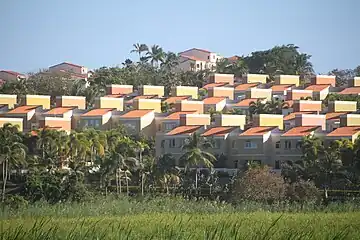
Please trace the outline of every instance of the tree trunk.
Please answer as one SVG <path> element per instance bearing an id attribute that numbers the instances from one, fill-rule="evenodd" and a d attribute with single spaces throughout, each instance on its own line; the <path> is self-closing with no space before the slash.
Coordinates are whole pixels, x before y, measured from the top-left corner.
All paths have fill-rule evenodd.
<path id="1" fill-rule="evenodd" d="M 195 181 L 195 185 L 196 191 L 197 193 L 198 185 L 198 170 L 196 167 L 196 172 Z"/>
<path id="2" fill-rule="evenodd" d="M 118 178 L 119 189 L 120 195 L 122 192 L 122 186 L 121 177 L 119 173 Z M 120 173 L 120 170 L 119 171 Z"/>
<path id="3" fill-rule="evenodd" d="M 8 169 L 7 159 L 5 159 L 5 161 L 3 163 L 3 170 L 2 168 L 3 174 L 3 181 L 2 196 L 2 202 L 6 201 L 5 200 L 6 182 L 7 184 L 7 174 L 8 170 L 7 167 Z"/>
<path id="4" fill-rule="evenodd" d="M 141 170 L 141 195 L 144 196 L 144 174 Z"/>
<path id="5" fill-rule="evenodd" d="M 129 196 L 129 188 L 128 179 L 126 171 L 125 172 L 126 184 L 127 196 Z"/>

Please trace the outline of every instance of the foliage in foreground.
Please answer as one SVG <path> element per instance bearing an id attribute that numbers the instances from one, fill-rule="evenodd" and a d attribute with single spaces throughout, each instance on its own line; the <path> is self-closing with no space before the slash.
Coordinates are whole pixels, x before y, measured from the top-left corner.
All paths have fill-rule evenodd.
<path id="1" fill-rule="evenodd" d="M 342 213 L 318 214 L 283 214 L 259 212 L 247 214 L 229 214 L 225 213 L 221 214 L 194 215 L 190 214 L 142 214 L 130 216 L 118 217 L 65 218 L 21 219 L 16 219 L 2 222 L 0 237 L 4 239 L 75 239 L 355 239 L 360 233 L 360 222 L 358 213 L 346 214 Z"/>

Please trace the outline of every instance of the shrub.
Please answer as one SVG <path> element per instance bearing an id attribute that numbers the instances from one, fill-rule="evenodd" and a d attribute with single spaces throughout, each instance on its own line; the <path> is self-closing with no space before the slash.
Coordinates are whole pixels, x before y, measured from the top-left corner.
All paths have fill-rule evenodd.
<path id="1" fill-rule="evenodd" d="M 264 202 L 271 203 L 280 201 L 284 199 L 285 195 L 286 185 L 282 177 L 270 171 L 269 167 L 263 166 L 259 166 L 250 168 L 241 176 L 235 181 L 233 190 L 232 199 L 236 202 L 240 200 L 244 200 Z"/>
<path id="2" fill-rule="evenodd" d="M 319 191 L 315 185 L 312 181 L 308 181 L 300 180 L 298 181 L 288 185 L 286 191 L 286 195 L 289 200 L 293 202 L 298 202 L 302 204 L 306 202 L 314 202 L 319 199 L 320 196 Z"/>

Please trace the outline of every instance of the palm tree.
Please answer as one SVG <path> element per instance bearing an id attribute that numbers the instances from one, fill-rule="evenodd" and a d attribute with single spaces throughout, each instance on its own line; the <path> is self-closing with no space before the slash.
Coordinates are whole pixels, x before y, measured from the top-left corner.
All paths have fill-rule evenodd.
<path id="1" fill-rule="evenodd" d="M 301 144 L 300 144 L 303 155 L 303 160 L 306 164 L 306 168 L 307 167 L 313 166 L 317 164 L 319 158 L 319 154 L 321 150 L 322 146 L 322 144 L 319 138 L 309 135 L 310 136 L 306 136 L 302 139 Z"/>
<path id="2" fill-rule="evenodd" d="M 144 196 L 144 182 L 145 174 L 143 170 L 144 166 L 143 162 L 142 155 L 145 150 L 149 149 L 149 145 L 146 143 L 141 141 L 137 141 L 139 142 L 136 142 L 136 147 L 137 151 L 139 154 L 140 173 L 141 181 L 141 195 Z"/>
<path id="3" fill-rule="evenodd" d="M 175 68 L 175 67 L 179 65 L 179 59 L 178 55 L 172 52 L 168 52 L 164 54 L 164 59 L 162 63 L 161 62 L 161 67 L 168 71 L 170 71 Z"/>
<path id="4" fill-rule="evenodd" d="M 215 156 L 212 154 L 201 149 L 206 149 L 211 148 L 213 147 L 211 143 L 210 142 L 203 139 L 201 139 L 199 135 L 195 133 L 190 137 L 189 137 L 185 143 L 182 147 L 182 148 L 185 152 L 180 158 L 180 163 L 181 161 L 185 168 L 185 172 L 187 172 L 191 166 L 196 168 L 196 177 L 195 186 L 197 190 L 198 180 L 198 167 L 200 166 L 204 166 L 208 168 L 212 168 L 213 167 L 213 163 L 217 160 Z"/>
<path id="5" fill-rule="evenodd" d="M 141 54 L 144 52 L 148 51 L 148 46 L 145 44 L 135 43 L 137 44 L 133 44 L 134 49 L 129 52 L 131 53 L 136 52 L 139 56 L 139 61 L 141 58 Z"/>
<path id="6" fill-rule="evenodd" d="M 2 202 L 6 201 L 5 200 L 6 184 L 7 184 L 8 174 L 14 166 L 15 167 L 25 164 L 26 154 L 26 146 L 22 142 L 22 138 L 18 131 L 18 127 L 10 124 L 5 124 L 0 130 L 0 152 L 2 167 L 3 186 L 2 189 Z"/>
<path id="7" fill-rule="evenodd" d="M 272 100 L 265 103 L 265 108 L 267 113 L 276 114 L 282 114 L 283 102 L 278 100 L 272 99 Z"/>
<path id="8" fill-rule="evenodd" d="M 91 151 L 90 146 L 89 140 L 87 138 L 83 133 L 72 132 L 69 137 L 68 145 L 69 151 L 69 167 L 73 169 L 77 169 L 82 167 L 86 165 L 86 157 L 89 153 Z"/>
<path id="9" fill-rule="evenodd" d="M 249 105 L 249 111 L 251 115 L 256 114 L 262 114 L 267 113 L 267 109 L 265 104 L 264 103 L 263 104 L 261 99 L 257 99 L 257 101 L 255 102 L 251 102 Z"/>
<path id="10" fill-rule="evenodd" d="M 150 61 L 150 62 L 153 67 L 158 66 L 158 63 L 161 62 L 161 64 L 164 60 L 164 54 L 165 56 L 163 49 L 157 45 L 152 45 L 150 49 L 146 54 L 149 57 Z"/>
<path id="11" fill-rule="evenodd" d="M 169 186 L 171 183 L 175 185 L 179 184 L 180 180 L 178 176 L 180 170 L 176 167 L 176 163 L 175 159 L 172 154 L 168 153 L 159 157 L 156 167 L 153 172 L 157 177 L 159 180 L 159 182 L 166 190 L 167 195 L 169 192 Z"/>
<path id="12" fill-rule="evenodd" d="M 106 135 L 102 132 L 94 129 L 86 129 L 84 132 L 85 137 L 87 138 L 89 142 L 90 152 L 89 151 L 90 157 L 90 163 L 93 165 L 97 157 L 102 157 L 104 156 L 107 143 L 106 141 L 107 141 Z"/>

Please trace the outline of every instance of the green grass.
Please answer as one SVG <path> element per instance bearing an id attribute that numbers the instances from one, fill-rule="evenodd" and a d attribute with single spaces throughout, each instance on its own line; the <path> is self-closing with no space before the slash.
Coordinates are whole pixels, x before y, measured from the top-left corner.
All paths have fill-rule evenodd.
<path id="1" fill-rule="evenodd" d="M 30 240 L 55 239 L 359 239 L 360 233 L 360 213 L 358 205 L 352 203 L 340 204 L 332 204 L 325 209 L 316 208 L 315 205 L 308 204 L 302 209 L 297 205 L 284 204 L 271 206 L 251 203 L 244 203 L 237 207 L 224 203 L 208 201 L 193 201 L 170 197 L 139 200 L 127 198 L 101 198 L 82 203 L 62 203 L 51 205 L 41 202 L 17 209 L 4 209 L 0 216 L 0 239 L 26 239 Z"/>
<path id="2" fill-rule="evenodd" d="M 357 239 L 360 235 L 360 215 L 356 213 L 282 213 L 253 212 L 252 213 L 230 213 L 196 214 L 153 213 L 145 214 L 127 215 L 118 217 L 110 217 L 104 216 L 81 218 L 55 218 L 51 217 L 39 218 L 27 218 L 4 220 L 1 223 L 0 239 L 84 239 Z"/>

